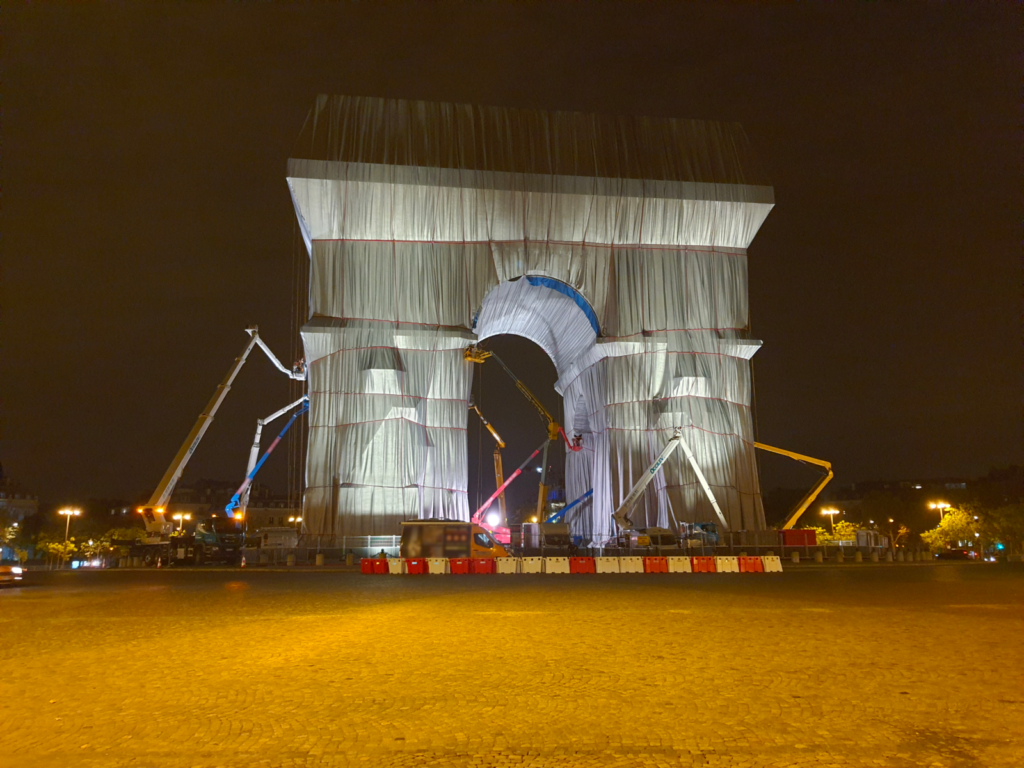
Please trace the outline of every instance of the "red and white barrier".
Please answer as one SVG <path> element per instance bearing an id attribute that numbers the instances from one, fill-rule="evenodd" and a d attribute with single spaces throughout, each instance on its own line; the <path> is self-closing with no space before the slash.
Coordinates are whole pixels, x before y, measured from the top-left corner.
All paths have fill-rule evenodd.
<path id="1" fill-rule="evenodd" d="M 440 575 L 535 574 L 696 573 L 781 573 L 783 569 L 779 556 L 693 556 L 653 556 L 649 557 L 631 556 L 614 557 L 600 556 L 596 557 L 568 557 L 443 558 L 363 558 L 360 563 L 360 571 L 365 574 L 419 575 L 424 574 Z"/>

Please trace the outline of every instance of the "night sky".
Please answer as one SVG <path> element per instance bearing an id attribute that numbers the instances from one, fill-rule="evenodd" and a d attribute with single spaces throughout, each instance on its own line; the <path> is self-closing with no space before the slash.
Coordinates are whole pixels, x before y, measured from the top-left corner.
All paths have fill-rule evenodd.
<path id="1" fill-rule="evenodd" d="M 152 489 L 255 322 L 278 355 L 290 362 L 296 232 L 284 166 L 315 96 L 323 92 L 529 107 L 741 121 L 775 185 L 776 206 L 749 250 L 751 334 L 766 343 L 754 360 L 759 439 L 833 461 L 838 481 L 978 475 L 994 465 L 1024 462 L 1021 413 L 1021 12 L 1017 4 L 857 4 L 767 8 L 604 3 L 380 7 L 3 7 L 2 393 L 4 470 L 45 501 L 60 503 L 94 497 L 135 497 Z M 287 380 L 254 355 L 191 464 L 185 478 L 242 479 L 255 420 L 288 402 Z M 483 406 L 510 445 L 505 462 L 511 469 L 543 439 L 543 425 L 493 364 L 484 370 Z M 554 409 L 551 362 L 525 341 L 497 341 L 495 346 Z M 770 457 L 763 460 L 763 487 L 809 484 L 815 473 Z M 269 485 L 285 490 L 284 454 L 264 472 Z M 490 479 L 490 443 L 484 442 L 483 475 Z M 471 474 L 476 468 L 475 425 L 471 421 Z M 519 493 L 528 501 L 535 492 L 536 474 Z"/>

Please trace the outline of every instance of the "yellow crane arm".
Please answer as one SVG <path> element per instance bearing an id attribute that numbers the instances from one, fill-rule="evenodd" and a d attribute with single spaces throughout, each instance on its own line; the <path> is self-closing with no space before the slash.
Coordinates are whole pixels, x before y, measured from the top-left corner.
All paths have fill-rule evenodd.
<path id="1" fill-rule="evenodd" d="M 477 413 L 481 421 L 493 437 L 497 444 L 498 448 L 503 449 L 507 446 L 494 428 L 483 415 L 479 408 L 475 404 L 471 404 L 469 407 Z"/>
<path id="2" fill-rule="evenodd" d="M 815 465 L 823 468 L 825 472 L 821 479 L 817 482 L 803 498 L 783 525 L 782 530 L 792 529 L 806 510 L 813 502 L 834 476 L 831 463 L 822 459 L 818 459 L 761 443 L 755 442 L 754 447 L 770 452 L 789 457 L 798 461 Z"/>

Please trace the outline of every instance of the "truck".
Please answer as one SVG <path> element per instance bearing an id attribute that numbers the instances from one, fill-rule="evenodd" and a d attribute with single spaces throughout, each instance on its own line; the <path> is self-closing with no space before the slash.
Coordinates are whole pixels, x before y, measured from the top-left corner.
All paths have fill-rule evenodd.
<path id="1" fill-rule="evenodd" d="M 401 523 L 401 533 L 400 554 L 402 558 L 487 558 L 508 557 L 509 553 L 490 533 L 478 524 L 457 520 L 435 519 L 407 521 Z"/>

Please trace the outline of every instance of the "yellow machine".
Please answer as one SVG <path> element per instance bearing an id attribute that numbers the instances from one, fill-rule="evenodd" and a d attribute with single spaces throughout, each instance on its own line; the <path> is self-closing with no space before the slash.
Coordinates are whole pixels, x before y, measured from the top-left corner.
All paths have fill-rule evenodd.
<path id="1" fill-rule="evenodd" d="M 834 476 L 830 462 L 756 442 L 754 447 L 770 452 L 789 457 L 803 463 L 807 463 L 822 467 L 825 471 L 823 478 L 817 482 L 803 498 L 783 525 L 781 530 L 788 530 L 793 528 L 803 514 Z"/>
<path id="2" fill-rule="evenodd" d="M 475 411 L 483 424 L 497 443 L 494 452 L 494 464 L 496 483 L 496 488 L 501 488 L 504 482 L 504 477 L 501 450 L 507 446 L 495 429 L 483 415 L 478 406 L 471 403 L 469 408 Z M 503 491 L 498 499 L 501 518 L 501 524 L 507 525 L 507 513 L 505 497 Z"/>
<path id="3" fill-rule="evenodd" d="M 536 511 L 536 518 L 539 522 L 544 519 L 544 510 L 548 489 L 546 482 L 547 460 L 548 448 L 551 441 L 557 441 L 561 436 L 572 451 L 579 451 L 582 447 L 578 441 L 570 441 L 561 426 L 544 406 L 523 383 L 496 354 L 474 345 L 464 349 L 464 359 L 469 362 L 482 364 L 487 358 L 492 358 L 498 362 L 524 396 L 536 409 L 546 424 L 548 435 L 548 441 L 544 444 L 541 475 Z M 502 507 L 504 514 L 504 501 Z"/>

